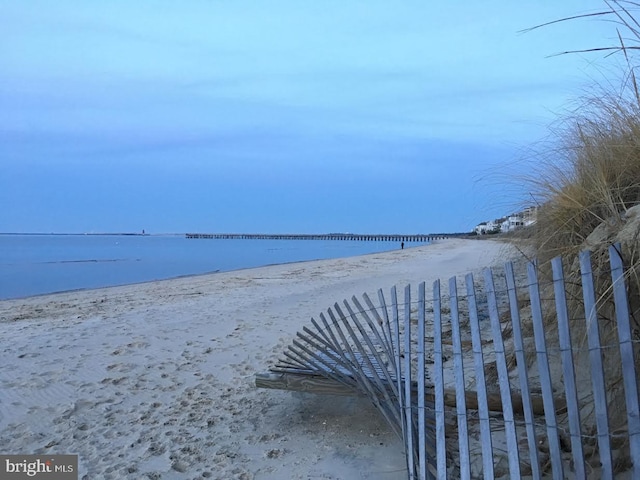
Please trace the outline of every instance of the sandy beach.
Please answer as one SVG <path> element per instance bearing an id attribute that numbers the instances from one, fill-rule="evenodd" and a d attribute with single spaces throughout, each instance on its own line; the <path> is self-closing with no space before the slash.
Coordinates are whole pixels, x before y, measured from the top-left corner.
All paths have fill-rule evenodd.
<path id="1" fill-rule="evenodd" d="M 0 451 L 9 454 L 45 453 L 78 454 L 80 479 L 406 479 L 403 445 L 366 399 L 323 396 L 255 388 L 254 373 L 269 370 L 298 330 L 336 301 L 365 292 L 373 296 L 377 290 L 443 279 L 502 263 L 515 251 L 502 242 L 450 239 L 426 246 L 350 258 L 281 265 L 119 287 L 72 292 L 0 302 Z"/>

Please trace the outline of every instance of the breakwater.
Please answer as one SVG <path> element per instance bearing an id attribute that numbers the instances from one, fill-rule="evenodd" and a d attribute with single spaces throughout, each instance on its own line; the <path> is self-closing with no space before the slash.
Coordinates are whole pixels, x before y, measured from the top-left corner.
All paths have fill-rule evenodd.
<path id="1" fill-rule="evenodd" d="M 457 234 L 363 234 L 341 233 L 317 234 L 246 234 L 224 233 L 186 233 L 186 239 L 246 239 L 269 240 L 333 240 L 356 241 L 385 241 L 408 242 L 429 242 L 443 239 L 459 235 Z"/>

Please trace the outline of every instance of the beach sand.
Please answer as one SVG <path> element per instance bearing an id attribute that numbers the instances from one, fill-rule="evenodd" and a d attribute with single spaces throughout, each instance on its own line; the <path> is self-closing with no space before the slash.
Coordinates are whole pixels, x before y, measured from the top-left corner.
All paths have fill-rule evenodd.
<path id="1" fill-rule="evenodd" d="M 298 263 L 101 289 L 71 292 L 0 302 L 0 452 L 7 454 L 79 454 L 79 479 L 406 479 L 402 441 L 393 434 L 377 411 L 364 398 L 324 396 L 254 388 L 254 373 L 268 371 L 299 330 L 337 301 L 366 292 L 373 297 L 380 287 L 387 293 L 391 287 L 448 278 L 504 262 L 515 251 L 502 242 L 450 239 L 426 246 L 349 258 Z"/>

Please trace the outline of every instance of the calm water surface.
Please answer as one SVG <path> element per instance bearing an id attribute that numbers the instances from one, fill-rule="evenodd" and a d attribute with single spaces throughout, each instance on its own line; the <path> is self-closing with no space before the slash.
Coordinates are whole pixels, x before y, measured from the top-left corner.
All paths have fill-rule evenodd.
<path id="1" fill-rule="evenodd" d="M 0 299 L 17 298 L 54 292 L 128 284 L 190 275 L 255 267 L 265 265 L 319 259 L 337 258 L 399 249 L 397 242 L 375 242 L 288 240 L 205 240 L 187 239 L 183 236 L 53 235 L 0 235 Z"/>

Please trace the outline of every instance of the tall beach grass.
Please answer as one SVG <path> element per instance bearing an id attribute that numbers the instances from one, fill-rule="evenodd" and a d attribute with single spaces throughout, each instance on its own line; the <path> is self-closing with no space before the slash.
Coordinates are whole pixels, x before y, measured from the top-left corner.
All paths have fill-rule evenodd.
<path id="1" fill-rule="evenodd" d="M 585 242 L 598 226 L 605 223 L 614 228 L 622 222 L 628 209 L 640 203 L 640 107 L 633 98 L 610 94 L 587 99 L 584 105 L 574 117 L 564 119 L 565 127 L 560 133 L 557 146 L 538 158 L 530 174 L 525 179 L 540 207 L 531 237 L 538 258 L 544 261 L 558 255 L 572 256 L 585 246 Z"/>
<path id="2" fill-rule="evenodd" d="M 624 0 L 605 0 L 601 11 L 559 19 L 534 27 L 530 31 L 559 23 L 595 17 L 612 23 L 618 43 L 611 46 L 601 45 L 588 47 L 578 51 L 564 51 L 557 55 L 606 52 L 606 56 L 621 54 L 625 64 L 620 76 L 620 86 L 615 88 L 615 79 L 607 78 L 605 87 L 599 87 L 593 93 L 582 98 L 573 112 L 560 118 L 550 147 L 536 154 L 530 168 L 531 174 L 524 179 L 541 210 L 533 234 L 534 245 L 538 256 L 545 259 L 561 254 L 575 254 L 598 225 L 604 222 L 615 223 L 626 210 L 640 202 L 640 95 L 636 78 L 635 52 L 640 50 L 640 22 L 635 18 L 640 16 L 640 3 Z"/>
<path id="3" fill-rule="evenodd" d="M 590 388 L 588 352 L 586 346 L 586 316 L 582 302 L 581 277 L 576 257 L 579 251 L 587 249 L 592 251 L 594 278 L 598 299 L 598 318 L 607 387 L 611 431 L 625 430 L 627 418 L 617 406 L 625 403 L 619 350 L 618 341 L 607 250 L 612 243 L 622 243 L 619 252 L 625 263 L 636 356 L 640 354 L 640 209 L 640 187 L 640 98 L 636 76 L 637 63 L 634 56 L 640 45 L 640 3 L 625 1 L 605 1 L 603 11 L 549 22 L 579 21 L 585 17 L 599 17 L 612 23 L 618 43 L 612 46 L 595 46 L 579 51 L 585 53 L 619 54 L 624 66 L 619 77 L 619 87 L 613 87 L 615 79 L 607 79 L 607 86 L 598 88 L 581 99 L 573 112 L 560 118 L 551 143 L 534 155 L 524 182 L 539 207 L 537 221 L 525 235 L 539 263 L 541 276 L 549 281 L 550 271 L 549 260 L 560 255 L 565 259 L 565 270 L 573 346 L 578 378 L 583 434 L 595 434 L 595 415 Z M 549 299 L 546 318 L 548 339 L 552 344 L 558 341 L 552 286 L 542 294 Z M 618 472 L 628 467 L 626 453 L 616 459 Z"/>

